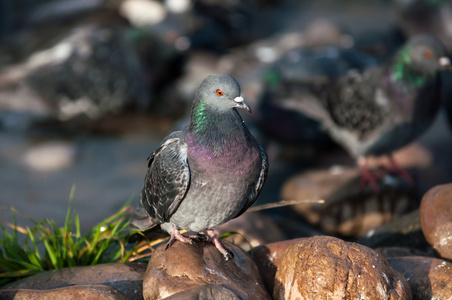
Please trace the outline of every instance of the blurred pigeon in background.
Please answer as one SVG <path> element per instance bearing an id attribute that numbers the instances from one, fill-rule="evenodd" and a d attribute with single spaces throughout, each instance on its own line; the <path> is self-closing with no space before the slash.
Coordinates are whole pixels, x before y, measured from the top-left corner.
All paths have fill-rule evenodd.
<path id="1" fill-rule="evenodd" d="M 335 141 L 344 147 L 357 161 L 362 170 L 361 186 L 369 184 L 376 193 L 379 189 L 375 175 L 371 173 L 367 165 L 366 156 L 374 156 L 389 155 L 392 171 L 397 172 L 410 182 L 409 174 L 397 166 L 391 156 L 391 152 L 406 145 L 416 139 L 430 126 L 436 115 L 441 102 L 441 83 L 439 72 L 447 67 L 449 61 L 440 42 L 431 36 L 421 35 L 413 38 L 395 54 L 392 61 L 387 64 L 379 65 L 370 56 L 351 54 L 354 49 L 342 49 L 330 48 L 315 50 L 311 52 L 302 52 L 288 53 L 292 60 L 292 66 L 285 64 L 284 68 L 275 64 L 275 78 L 284 78 L 282 91 L 290 91 L 290 97 L 280 99 L 284 106 L 301 112 L 318 121 L 323 125 Z"/>
<path id="2" fill-rule="evenodd" d="M 303 48 L 290 51 L 274 64 L 270 68 L 265 74 L 265 89 L 259 102 L 259 114 L 258 123 L 261 130 L 269 137 L 282 144 L 295 145 L 306 145 L 319 150 L 332 147 L 334 143 L 319 121 L 293 107 L 292 104 L 297 102 L 300 95 L 306 93 L 302 84 L 321 82 L 326 83 L 332 78 L 337 78 L 344 75 L 351 69 L 362 70 L 370 66 L 374 66 L 378 63 L 373 56 L 348 48 L 323 47 L 315 49 L 309 49 Z"/>

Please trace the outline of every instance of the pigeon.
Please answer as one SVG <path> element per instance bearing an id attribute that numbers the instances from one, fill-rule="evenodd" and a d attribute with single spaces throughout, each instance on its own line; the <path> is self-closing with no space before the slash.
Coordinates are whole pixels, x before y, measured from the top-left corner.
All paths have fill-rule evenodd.
<path id="1" fill-rule="evenodd" d="M 388 155 L 392 170 L 398 173 L 408 181 L 411 181 L 410 175 L 398 166 L 391 155 L 393 151 L 408 144 L 425 132 L 435 118 L 441 102 L 441 87 L 440 72 L 451 66 L 440 41 L 428 35 L 420 35 L 412 38 L 394 54 L 393 59 L 382 65 L 374 63 L 363 56 L 360 63 L 356 62 L 358 56 L 350 56 L 338 55 L 344 51 L 337 48 L 335 55 L 330 47 L 328 57 L 322 56 L 317 59 L 309 60 L 308 69 L 298 72 L 285 81 L 285 90 L 291 89 L 294 97 L 285 100 L 285 106 L 301 112 L 321 123 L 335 141 L 345 148 L 356 160 L 362 171 L 361 186 L 369 184 L 376 193 L 380 192 L 376 177 L 368 168 L 366 157 Z M 343 62 L 353 58 L 354 62 L 347 64 Z M 320 66 L 314 72 L 316 65 Z M 336 62 L 337 57 L 342 60 Z M 297 66 L 303 70 L 303 66 Z"/>
<path id="2" fill-rule="evenodd" d="M 275 141 L 280 144 L 307 148 L 315 151 L 325 149 L 337 146 L 322 126 L 321 122 L 292 107 L 292 102 L 298 102 L 299 95 L 303 93 L 303 83 L 325 82 L 330 78 L 334 78 L 344 75 L 352 68 L 360 70 L 378 63 L 373 56 L 351 49 L 328 46 L 314 49 L 304 47 L 290 51 L 268 69 L 264 74 L 265 87 L 259 98 L 258 107 L 258 117 L 256 122 L 261 130 L 269 140 Z"/>
<path id="3" fill-rule="evenodd" d="M 201 240 L 213 243 L 226 260 L 233 258 L 233 254 L 222 243 L 213 229 L 218 226 L 244 213 L 256 200 L 265 182 L 268 171 L 268 159 L 264 148 L 255 140 L 242 119 L 237 109 L 251 110 L 242 97 L 240 87 L 236 80 L 229 75 L 215 74 L 207 77 L 196 91 L 192 107 L 190 124 L 180 131 L 176 131 L 168 135 L 161 144 L 150 156 L 139 205 L 131 221 L 131 229 L 144 230 L 159 226 L 171 235 L 167 245 L 167 249 L 176 241 L 193 244 L 193 240 Z M 179 231 L 183 229 L 197 234 L 183 235 Z"/>

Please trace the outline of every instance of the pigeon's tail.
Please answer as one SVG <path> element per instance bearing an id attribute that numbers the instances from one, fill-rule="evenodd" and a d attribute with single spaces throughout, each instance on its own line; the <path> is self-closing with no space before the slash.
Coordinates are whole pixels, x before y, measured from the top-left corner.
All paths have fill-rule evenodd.
<path id="1" fill-rule="evenodd" d="M 130 225 L 129 225 L 132 230 L 138 230 L 142 231 L 145 230 L 150 229 L 158 225 L 158 223 L 148 215 L 142 204 L 140 203 L 132 216 L 131 215 Z"/>

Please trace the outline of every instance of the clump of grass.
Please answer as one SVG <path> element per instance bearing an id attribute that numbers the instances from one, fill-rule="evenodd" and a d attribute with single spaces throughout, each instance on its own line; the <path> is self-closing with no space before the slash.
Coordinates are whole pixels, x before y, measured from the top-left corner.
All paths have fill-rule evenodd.
<path id="1" fill-rule="evenodd" d="M 69 267 L 93 265 L 114 262 L 128 262 L 138 260 L 148 259 L 153 250 L 152 246 L 158 242 L 151 243 L 146 239 L 128 246 L 127 240 L 130 234 L 129 225 L 129 215 L 132 210 L 128 202 L 118 212 L 104 220 L 95 226 L 85 235 L 81 234 L 78 214 L 72 210 L 70 204 L 66 216 L 64 227 L 58 227 L 54 221 L 46 219 L 38 222 L 24 215 L 33 225 L 24 227 L 17 225 L 16 215 L 18 211 L 13 208 L 9 208 L 13 215 L 13 223 L 3 222 L 0 226 L 1 231 L 0 236 L 0 286 L 8 282 L 44 271 Z M 73 186 L 70 195 L 70 203 L 74 195 L 75 189 Z"/>

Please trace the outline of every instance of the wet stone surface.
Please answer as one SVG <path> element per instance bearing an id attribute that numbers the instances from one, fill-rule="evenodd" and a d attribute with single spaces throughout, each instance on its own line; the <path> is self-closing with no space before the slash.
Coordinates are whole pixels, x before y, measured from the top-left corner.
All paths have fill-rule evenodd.
<path id="1" fill-rule="evenodd" d="M 165 250 L 166 245 L 160 246 L 154 253 L 148 265 L 143 283 L 143 293 L 144 299 L 161 299 L 205 285 L 219 285 L 224 286 L 227 290 L 231 290 L 241 298 L 256 299 L 271 299 L 263 284 L 257 267 L 249 255 L 240 248 L 226 241 L 224 245 L 234 253 L 234 258 L 226 261 L 213 244 L 197 242 L 193 245 L 184 244 L 180 242 L 176 242 L 169 248 Z M 219 292 L 214 288 L 209 290 L 213 293 Z"/>
<path id="2" fill-rule="evenodd" d="M 17 294 L 26 299 L 37 299 L 33 297 L 49 297 L 49 299 L 58 299 L 57 295 L 65 295 L 77 298 L 87 297 L 90 299 L 142 299 L 142 282 L 146 267 L 145 263 L 114 263 L 94 266 L 66 268 L 66 269 L 44 272 L 3 286 L 0 292 L 0 299 L 13 299 L 13 296 Z"/>
<path id="3" fill-rule="evenodd" d="M 253 249 L 253 259 L 258 267 L 263 280 L 266 287 L 269 292 L 273 293 L 274 286 L 275 282 L 275 276 L 285 252 L 288 247 L 300 243 L 304 243 L 309 238 L 299 238 L 297 239 L 287 240 L 268 244 L 262 245 Z"/>
<path id="4" fill-rule="evenodd" d="M 371 249 L 358 244 L 349 243 L 333 237 L 319 236 L 304 240 L 287 248 L 281 261 L 275 277 L 275 286 L 273 292 L 274 299 L 318 299 L 323 298 L 332 299 L 411 299 L 411 292 L 405 278 L 387 264 L 386 260 Z"/>
<path id="5" fill-rule="evenodd" d="M 328 233 L 351 237 L 359 237 L 371 229 L 389 222 L 414 209 L 416 202 L 416 197 L 411 188 L 396 179 L 390 184 L 385 184 L 384 180 L 379 181 L 381 192 L 377 194 L 369 189 L 361 188 L 359 183 L 360 177 L 360 169 L 343 166 L 334 166 L 329 168 L 306 172 L 289 179 L 282 188 L 281 193 L 282 199 L 300 200 L 305 202 L 293 206 L 294 210 L 314 225 L 318 226 Z M 316 203 L 315 200 L 323 200 L 323 203 Z"/>

